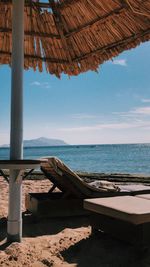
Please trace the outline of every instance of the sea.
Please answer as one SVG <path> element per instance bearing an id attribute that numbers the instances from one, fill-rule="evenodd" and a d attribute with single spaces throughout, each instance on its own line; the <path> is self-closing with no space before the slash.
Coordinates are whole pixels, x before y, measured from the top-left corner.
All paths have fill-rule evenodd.
<path id="1" fill-rule="evenodd" d="M 141 174 L 150 175 L 150 144 L 111 144 L 106 145 L 74 145 L 62 146 L 40 147 L 28 147 L 24 148 L 24 159 L 37 159 L 43 157 L 54 156 L 59 158 L 71 168 L 75 171 L 91 172 L 98 173 L 122 173 Z M 0 148 L 0 159 L 9 159 L 9 148 Z"/>

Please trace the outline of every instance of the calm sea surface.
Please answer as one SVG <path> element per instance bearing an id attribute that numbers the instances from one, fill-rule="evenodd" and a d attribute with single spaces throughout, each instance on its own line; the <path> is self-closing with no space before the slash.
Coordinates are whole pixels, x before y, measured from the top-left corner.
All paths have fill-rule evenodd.
<path id="1" fill-rule="evenodd" d="M 47 156 L 56 156 L 58 157 L 74 170 L 93 172 L 111 172 L 116 173 L 120 172 L 127 173 L 141 173 L 150 174 L 150 144 L 124 144 L 122 145 L 88 145 L 70 146 L 48 147 L 40 147 L 24 148 L 24 158 L 33 159 L 42 157 Z M 0 148 L 0 159 L 9 159 L 9 148 Z"/>

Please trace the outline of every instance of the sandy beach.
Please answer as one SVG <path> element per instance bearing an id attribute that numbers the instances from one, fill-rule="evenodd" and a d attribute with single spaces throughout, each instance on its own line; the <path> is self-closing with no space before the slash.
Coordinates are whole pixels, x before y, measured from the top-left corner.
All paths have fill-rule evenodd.
<path id="1" fill-rule="evenodd" d="M 150 74 L 150 0 L 22 0 L 1 0 L 0 5 L 0 56 L 1 72 L 0 129 L 0 267 L 150 267 L 150 201 L 139 195 L 150 192 L 150 137 L 149 133 L 150 123 Z M 86 198 L 99 197 L 103 199 L 82 202 Z M 9 186 L 6 175 L 10 175 L 10 201 L 9 198 Z M 32 204 L 33 209 L 26 208 L 25 201 Z M 39 194 L 36 199 L 30 193 L 43 193 L 47 194 Z M 134 245 L 119 240 L 123 237 Z M 54 217 L 61 210 L 63 216 Z M 7 242 L 14 239 L 22 242 Z M 7 237 L 7 220 L 9 216 L 9 220 Z M 22 190 L 20 180 L 23 176 Z M 53 185 L 46 177 L 55 183 Z M 104 199 L 111 195 L 111 199 Z M 137 246 L 143 244 L 143 248 Z M 70 216 L 74 213 L 79 215 Z"/>
<path id="2" fill-rule="evenodd" d="M 107 235 L 91 235 L 91 230 L 88 216 L 67 218 L 61 218 L 41 219 L 38 221 L 34 221 L 31 215 L 25 214 L 25 206 L 24 204 L 25 194 L 29 192 L 45 192 L 49 190 L 50 186 L 50 182 L 47 180 L 27 180 L 23 182 L 23 200 L 22 204 L 23 220 L 23 236 L 22 243 L 6 244 L 6 237 L 7 210 L 8 206 L 8 185 L 1 176 L 0 179 L 0 266 L 5 267 L 7 266 L 16 267 L 26 266 L 31 267 L 53 266 L 57 267 L 62 266 L 97 267 L 121 267 L 134 266 L 139 267 L 143 266 L 147 267 L 150 266 L 150 257 L 147 250 L 144 256 L 140 251 L 140 253 L 132 246 L 115 239 Z"/>

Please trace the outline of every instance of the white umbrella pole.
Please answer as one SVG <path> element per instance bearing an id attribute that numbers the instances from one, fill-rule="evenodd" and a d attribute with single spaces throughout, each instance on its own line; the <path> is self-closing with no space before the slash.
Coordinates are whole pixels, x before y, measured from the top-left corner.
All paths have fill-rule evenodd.
<path id="1" fill-rule="evenodd" d="M 10 146 L 10 159 L 23 159 L 23 80 L 24 58 L 24 0 L 13 0 L 12 3 L 13 3 L 12 34 L 12 68 L 11 91 L 11 123 Z M 20 171 L 15 170 L 11 170 L 10 173 L 9 196 L 8 224 L 7 229 L 8 241 L 16 241 L 20 242 L 22 237 L 22 218 L 21 213 L 22 191 L 22 182 L 21 177 L 17 177 Z"/>

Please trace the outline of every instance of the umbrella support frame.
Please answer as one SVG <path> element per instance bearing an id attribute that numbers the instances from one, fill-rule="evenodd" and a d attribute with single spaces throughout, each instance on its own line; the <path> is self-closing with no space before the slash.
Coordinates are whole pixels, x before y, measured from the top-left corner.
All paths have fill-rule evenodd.
<path id="1" fill-rule="evenodd" d="M 24 0 L 12 0 L 13 8 L 12 31 L 12 61 L 11 65 L 12 69 L 11 82 L 11 122 L 10 145 L 10 160 L 23 159 L 23 80 L 24 58 Z M 18 170 L 10 170 L 9 193 L 8 223 L 7 228 L 8 242 L 16 241 L 21 243 L 22 233 L 21 203 L 22 197 L 22 184 L 21 180 L 17 181 L 18 174 Z"/>

